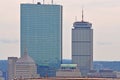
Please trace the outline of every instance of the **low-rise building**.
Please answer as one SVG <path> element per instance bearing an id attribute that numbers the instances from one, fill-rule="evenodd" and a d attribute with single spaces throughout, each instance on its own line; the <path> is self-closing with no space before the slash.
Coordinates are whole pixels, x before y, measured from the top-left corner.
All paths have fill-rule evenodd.
<path id="1" fill-rule="evenodd" d="M 24 55 L 16 61 L 16 78 L 36 78 L 40 76 L 37 74 L 37 67 L 33 59 L 27 54 L 27 50 L 25 50 Z"/>
<path id="2" fill-rule="evenodd" d="M 18 79 L 31 78 L 38 78 L 39 76 L 37 73 L 37 67 L 33 59 L 28 55 L 27 50 L 26 51 L 25 49 L 24 54 L 21 58 L 18 59 L 17 57 L 9 57 L 8 60 L 8 80 Z"/>
<path id="3" fill-rule="evenodd" d="M 5 80 L 3 76 L 3 72 L 1 70 L 0 72 L 0 80 Z"/>
<path id="4" fill-rule="evenodd" d="M 117 79 L 118 78 L 120 78 L 120 72 L 115 71 Z"/>
<path id="5" fill-rule="evenodd" d="M 116 74 L 113 70 L 107 69 L 103 70 L 99 70 L 100 77 L 103 78 L 116 78 Z"/>
<path id="6" fill-rule="evenodd" d="M 77 64 L 61 64 L 61 65 L 60 69 L 56 71 L 56 77 L 81 77 L 81 75 L 80 71 L 77 66 Z"/>
<path id="7" fill-rule="evenodd" d="M 96 78 L 94 77 L 99 78 L 120 78 L 120 72 L 115 71 L 108 69 L 101 69 L 103 70 L 98 70 L 100 71 L 93 70 L 88 73 L 88 77 L 93 77 Z"/>

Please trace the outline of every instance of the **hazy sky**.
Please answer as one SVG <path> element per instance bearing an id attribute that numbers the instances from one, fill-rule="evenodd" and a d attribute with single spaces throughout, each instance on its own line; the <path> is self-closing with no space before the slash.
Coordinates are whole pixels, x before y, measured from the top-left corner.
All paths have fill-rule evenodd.
<path id="1" fill-rule="evenodd" d="M 120 0 L 54 0 L 54 3 L 57 4 L 62 4 L 63 6 L 63 30 L 64 34 L 63 55 L 64 58 L 71 58 L 71 31 L 72 25 L 75 20 L 75 16 L 77 16 L 77 20 L 80 21 L 81 19 L 81 10 L 83 6 L 84 8 L 84 20 L 87 21 L 91 22 L 93 24 L 92 28 L 94 29 L 94 60 L 104 60 L 111 61 L 120 60 Z M 0 0 L 0 59 L 7 59 L 8 55 L 9 57 L 14 56 L 18 56 L 19 58 L 20 50 L 20 8 L 20 3 L 32 3 L 32 0 Z M 45 0 L 45 4 L 46 2 L 47 4 L 51 2 L 51 0 Z M 38 1 L 42 2 L 44 0 L 36 0 L 34 1 L 35 3 Z"/>

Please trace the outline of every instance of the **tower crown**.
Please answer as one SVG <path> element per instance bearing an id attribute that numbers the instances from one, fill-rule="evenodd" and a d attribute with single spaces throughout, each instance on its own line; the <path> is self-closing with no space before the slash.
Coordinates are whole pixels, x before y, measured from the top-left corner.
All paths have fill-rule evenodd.
<path id="1" fill-rule="evenodd" d="M 82 20 L 81 21 L 77 21 L 73 23 L 73 27 L 76 28 L 91 28 L 92 26 L 92 24 L 88 22 L 84 21 L 84 11 L 82 7 Z"/>
<path id="2" fill-rule="evenodd" d="M 81 22 L 74 22 L 73 25 L 74 28 L 91 28 L 92 26 L 92 24 L 88 22 L 83 22 L 85 21 Z"/>

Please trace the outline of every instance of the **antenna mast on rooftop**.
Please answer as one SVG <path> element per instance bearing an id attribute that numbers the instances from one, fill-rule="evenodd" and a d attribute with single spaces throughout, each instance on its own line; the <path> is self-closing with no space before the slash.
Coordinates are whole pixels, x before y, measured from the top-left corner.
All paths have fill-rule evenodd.
<path id="1" fill-rule="evenodd" d="M 33 5 L 34 4 L 34 0 L 32 0 Z"/>
<path id="2" fill-rule="evenodd" d="M 84 12 L 82 7 L 82 23 L 84 20 Z"/>
<path id="3" fill-rule="evenodd" d="M 75 16 L 75 21 L 77 21 L 77 16 Z"/>
<path id="4" fill-rule="evenodd" d="M 53 0 L 51 0 L 51 4 L 53 4 Z"/>
<path id="5" fill-rule="evenodd" d="M 45 0 L 43 0 L 43 5 L 45 2 Z"/>

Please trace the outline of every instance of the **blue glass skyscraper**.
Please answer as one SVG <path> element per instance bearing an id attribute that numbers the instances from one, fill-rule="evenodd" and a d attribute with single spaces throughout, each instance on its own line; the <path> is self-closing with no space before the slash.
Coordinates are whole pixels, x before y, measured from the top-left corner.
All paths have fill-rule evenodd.
<path id="1" fill-rule="evenodd" d="M 62 6 L 60 5 L 42 4 L 38 3 L 40 4 L 21 4 L 21 57 L 24 53 L 24 48 L 27 47 L 29 55 L 33 58 L 38 66 L 43 66 L 54 69 L 58 68 L 61 62 L 62 58 Z M 49 71 L 44 74 L 47 74 L 49 77 Z"/>

